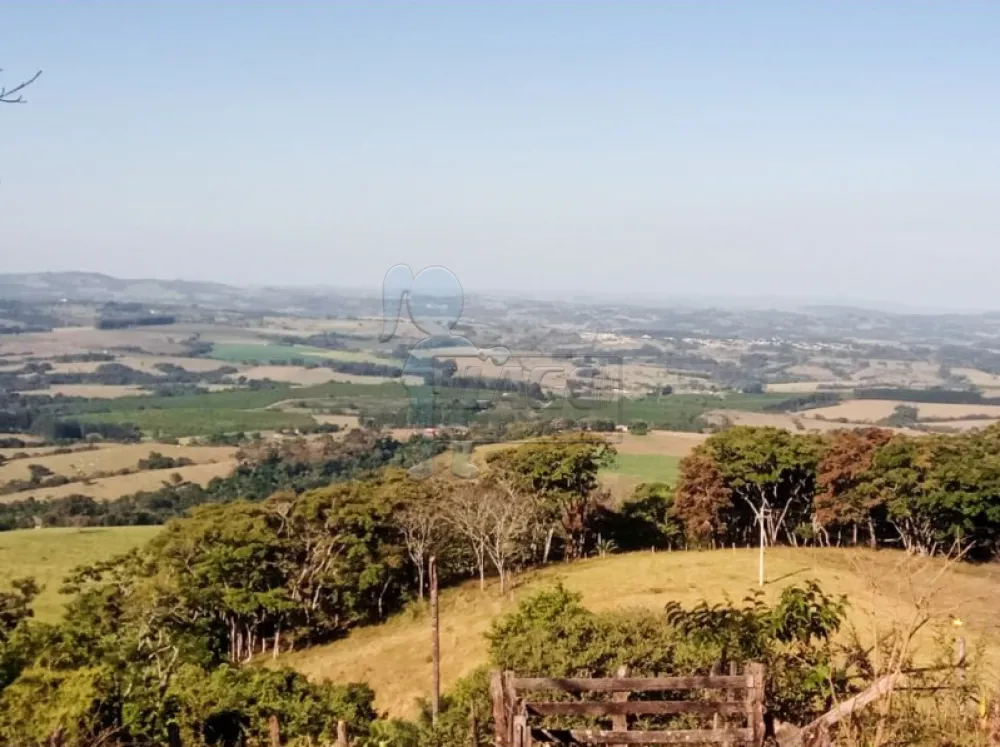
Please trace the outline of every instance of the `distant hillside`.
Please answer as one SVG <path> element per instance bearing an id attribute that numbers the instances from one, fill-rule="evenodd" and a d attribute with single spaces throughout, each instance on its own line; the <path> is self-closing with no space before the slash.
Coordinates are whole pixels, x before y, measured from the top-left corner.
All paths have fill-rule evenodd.
<path id="1" fill-rule="evenodd" d="M 329 288 L 242 287 L 212 282 L 153 279 L 122 279 L 98 273 L 82 272 L 43 272 L 39 273 L 0 274 L 0 299 L 39 303 L 55 303 L 63 300 L 83 302 L 132 302 L 195 306 L 206 308 L 319 315 L 367 314 L 378 313 L 377 297 L 367 298 L 359 292 L 344 292 Z"/>

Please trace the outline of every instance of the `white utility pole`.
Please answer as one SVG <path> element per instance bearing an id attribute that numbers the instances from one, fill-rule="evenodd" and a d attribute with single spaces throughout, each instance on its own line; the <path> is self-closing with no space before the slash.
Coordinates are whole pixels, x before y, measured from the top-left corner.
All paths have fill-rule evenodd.
<path id="1" fill-rule="evenodd" d="M 764 521 L 765 513 L 764 507 L 762 505 L 758 518 L 760 529 L 759 569 L 759 586 L 763 588 L 765 580 L 765 546 L 766 542 Z"/>

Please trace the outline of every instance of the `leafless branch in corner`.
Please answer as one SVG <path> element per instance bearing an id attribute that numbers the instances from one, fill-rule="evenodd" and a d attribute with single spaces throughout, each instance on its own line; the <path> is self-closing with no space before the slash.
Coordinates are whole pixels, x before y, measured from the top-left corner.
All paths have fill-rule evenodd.
<path id="1" fill-rule="evenodd" d="M 16 85 L 10 89 L 0 86 L 0 103 L 10 104 L 23 103 L 27 103 L 23 97 L 22 92 L 39 78 L 43 71 L 39 70 L 30 78 Z M 2 69 L 0 69 L 0 73 L 3 73 Z"/>

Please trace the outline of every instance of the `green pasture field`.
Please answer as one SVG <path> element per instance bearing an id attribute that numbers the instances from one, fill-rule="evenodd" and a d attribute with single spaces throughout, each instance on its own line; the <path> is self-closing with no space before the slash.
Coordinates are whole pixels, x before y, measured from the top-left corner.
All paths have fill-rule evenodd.
<path id="1" fill-rule="evenodd" d="M 131 423 L 143 431 L 166 437 L 179 437 L 238 432 L 276 430 L 303 427 L 315 424 L 315 420 L 308 414 L 285 412 L 274 410 L 237 410 L 182 408 L 153 410 L 116 411 L 83 415 L 79 419 L 86 423 Z"/>
<path id="2" fill-rule="evenodd" d="M 796 399 L 799 395 L 782 393 L 744 394 L 738 393 L 728 393 L 723 396 L 695 394 L 674 394 L 636 399 L 624 399 L 614 402 L 601 402 L 586 400 L 565 401 L 546 408 L 545 413 L 549 417 L 588 418 L 608 419 L 628 425 L 638 421 L 645 421 L 650 427 L 664 430 L 699 431 L 706 426 L 701 417 L 712 410 L 731 410 L 757 412 Z"/>
<path id="3" fill-rule="evenodd" d="M 61 528 L 0 532 L 0 590 L 8 590 L 12 579 L 32 577 L 44 588 L 34 603 L 35 617 L 42 621 L 55 622 L 61 615 L 67 598 L 59 593 L 64 577 L 78 566 L 102 560 L 124 553 L 149 541 L 161 528 L 155 527 L 142 527 L 89 528 L 85 529 Z"/>
<path id="4" fill-rule="evenodd" d="M 680 457 L 667 455 L 653 454 L 618 454 L 616 458 L 617 465 L 607 470 L 607 473 L 618 474 L 640 478 L 646 482 L 662 482 L 672 484 L 677 479 Z"/>

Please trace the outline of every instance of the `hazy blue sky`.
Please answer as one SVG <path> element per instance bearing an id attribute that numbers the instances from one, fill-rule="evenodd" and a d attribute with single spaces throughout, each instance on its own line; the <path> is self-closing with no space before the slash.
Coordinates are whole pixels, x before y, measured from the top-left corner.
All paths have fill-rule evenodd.
<path id="1" fill-rule="evenodd" d="M 53 2 L 3 0 L 3 81 L 44 69 L 25 106 L 0 107 L 0 271 L 79 269 L 117 274 L 263 283 L 376 285 L 396 262 L 447 265 L 471 288 L 629 292 L 663 294 L 812 296 L 962 307 L 1000 305 L 1000 4 L 993 2 L 555 2 L 352 3 L 267 1 Z"/>

